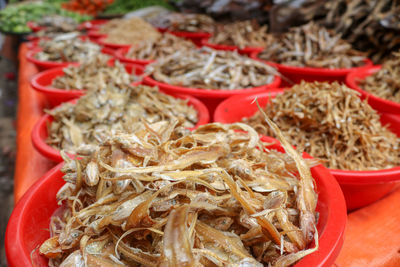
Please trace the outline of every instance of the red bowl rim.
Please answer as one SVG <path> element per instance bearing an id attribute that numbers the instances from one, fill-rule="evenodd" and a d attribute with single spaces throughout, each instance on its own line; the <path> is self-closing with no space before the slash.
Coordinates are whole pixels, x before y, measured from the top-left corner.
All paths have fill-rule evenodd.
<path id="1" fill-rule="evenodd" d="M 208 47 L 218 50 L 237 51 L 241 54 L 246 54 L 250 55 L 253 53 L 258 52 L 258 53 L 262 51 L 263 49 L 263 47 L 261 47 L 247 46 L 243 48 L 239 48 L 238 46 L 229 45 L 219 44 L 208 42 L 208 40 L 203 40 L 202 43 L 202 45 Z"/>
<path id="2" fill-rule="evenodd" d="M 347 219 L 345 200 L 338 184 L 334 178 L 326 168 L 320 165 L 311 168 L 318 174 L 317 192 L 318 190 L 318 185 L 323 185 L 325 196 L 326 206 L 317 206 L 318 209 L 326 212 L 326 224 L 318 228 L 322 227 L 319 239 L 319 247 L 318 251 L 306 256 L 295 265 L 296 267 L 311 266 L 327 266 L 332 264 L 338 255 L 343 244 L 344 231 Z M 7 258 L 12 259 L 11 266 L 29 266 L 31 261 L 29 256 L 30 252 L 25 252 L 25 248 L 21 241 L 23 240 L 21 223 L 23 225 L 25 210 L 29 208 L 29 203 L 33 201 L 33 197 L 37 194 L 41 188 L 46 187 L 54 180 L 56 175 L 58 176 L 63 163 L 60 163 L 45 174 L 45 175 L 32 185 L 17 204 L 11 216 L 7 226 L 5 242 Z M 269 142 L 273 141 L 278 142 L 274 146 L 280 146 L 278 141 L 268 137 L 263 137 L 262 140 Z M 21 255 L 21 251 L 26 253 L 22 253 L 25 257 Z M 306 154 L 305 158 L 310 158 Z"/>
<path id="3" fill-rule="evenodd" d="M 278 88 L 281 82 L 281 78 L 275 74 L 273 81 L 271 83 L 261 86 L 244 89 L 231 90 L 223 89 L 205 89 L 177 86 L 157 81 L 148 75 L 143 78 L 144 83 L 154 86 L 158 86 L 162 90 L 169 92 L 184 94 L 192 95 L 197 97 L 218 98 L 224 98 L 236 95 L 244 95 L 254 93 L 262 92 L 271 89 Z"/>
<path id="4" fill-rule="evenodd" d="M 342 76 L 348 74 L 349 72 L 373 66 L 373 62 L 367 58 L 365 60 L 365 65 L 359 67 L 347 68 L 342 68 L 332 69 L 324 68 L 306 67 L 302 67 L 286 65 L 281 64 L 274 62 L 269 61 L 258 58 L 259 52 L 254 52 L 249 56 L 252 58 L 266 63 L 277 68 L 281 72 L 293 73 L 311 75 L 337 76 Z"/>
<path id="5" fill-rule="evenodd" d="M 38 24 L 33 21 L 28 21 L 26 25 L 34 32 L 37 32 L 46 28 L 47 27 L 36 25 Z"/>
<path id="6" fill-rule="evenodd" d="M 130 47 L 132 45 L 130 44 L 118 44 L 106 42 L 105 40 L 108 36 L 109 35 L 105 35 L 99 38 L 93 41 L 97 43 L 100 45 L 104 46 L 108 48 L 114 49 L 114 50 L 126 47 Z"/>
<path id="7" fill-rule="evenodd" d="M 108 34 L 100 33 L 98 29 L 91 29 L 87 31 L 87 35 L 92 38 L 97 38 L 106 37 L 107 35 Z"/>
<path id="8" fill-rule="evenodd" d="M 122 62 L 132 63 L 136 64 L 145 65 L 155 62 L 155 60 L 152 60 L 136 59 L 126 57 L 127 52 L 129 51 L 130 47 L 124 47 L 116 50 L 115 49 L 114 56 Z"/>
<path id="9" fill-rule="evenodd" d="M 95 20 L 85 21 L 79 25 L 87 30 L 91 30 L 109 21 L 108 19 L 93 19 Z"/>
<path id="10" fill-rule="evenodd" d="M 361 185 L 381 183 L 396 182 L 400 181 L 400 166 L 386 169 L 378 170 L 353 171 L 349 170 L 329 169 L 329 170 L 335 177 L 338 180 L 339 184 L 354 184 Z M 216 109 L 214 115 L 214 122 L 220 121 L 218 122 L 227 123 L 225 122 L 222 110 L 227 106 L 231 107 L 236 106 L 239 101 L 242 102 L 244 98 L 249 98 L 254 99 L 256 96 L 260 99 L 267 97 L 275 97 L 277 94 L 271 94 L 267 92 L 262 92 L 264 93 L 251 94 L 244 96 L 234 96 L 227 99 L 221 102 Z M 400 123 L 400 117 L 392 116 L 387 119 L 396 123 Z"/>
<path id="11" fill-rule="evenodd" d="M 175 31 L 167 29 L 169 28 L 164 28 L 158 27 L 156 28 L 159 32 L 164 33 L 162 32 L 167 32 L 176 36 L 181 37 L 191 38 L 198 39 L 207 39 L 211 37 L 212 35 L 212 33 L 206 32 L 197 31 L 199 32 L 180 31 Z"/>

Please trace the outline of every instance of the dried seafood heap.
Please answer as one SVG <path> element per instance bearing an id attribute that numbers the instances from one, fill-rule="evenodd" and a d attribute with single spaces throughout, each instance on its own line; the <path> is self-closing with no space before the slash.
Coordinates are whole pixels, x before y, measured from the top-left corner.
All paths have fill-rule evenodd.
<path id="1" fill-rule="evenodd" d="M 154 42 L 159 39 L 161 35 L 153 26 L 142 19 L 138 17 L 133 17 L 129 19 L 116 19 L 106 23 L 102 25 L 99 31 L 103 33 L 107 34 L 105 41 L 110 43 L 121 44 L 136 44 L 145 40 L 145 41 Z"/>
<path id="2" fill-rule="evenodd" d="M 57 194 L 58 201 L 64 205 L 51 220 L 50 229 L 51 237 L 40 246 L 40 253 L 50 258 L 49 266 L 83 266 L 84 262 L 92 263 L 98 266 L 258 266 L 289 266 L 306 255 L 315 251 L 319 247 L 307 249 L 308 245 L 314 238 L 318 247 L 318 237 L 316 231 L 316 208 L 317 199 L 309 166 L 286 141 L 282 139 L 287 155 L 273 150 L 262 151 L 263 145 L 253 128 L 240 123 L 230 125 L 212 124 L 202 126 L 193 132 L 185 131 L 175 121 L 155 123 L 139 129 L 132 134 L 118 134 L 111 137 L 93 153 L 75 161 L 65 157 L 65 164 L 62 169 L 66 183 Z M 235 130 L 244 130 L 249 133 L 239 132 Z"/>
<path id="3" fill-rule="evenodd" d="M 118 61 L 115 61 L 113 65 L 110 65 L 108 56 L 104 54 L 99 54 L 99 55 L 77 66 L 71 66 L 63 69 L 64 75 L 56 78 L 52 81 L 52 87 L 67 90 L 93 90 L 93 91 L 111 86 L 121 88 L 128 84 L 130 84 L 136 80 L 135 74 L 129 74 L 126 70 L 125 66 Z"/>
<path id="4" fill-rule="evenodd" d="M 261 62 L 240 55 L 235 52 L 227 51 L 219 51 L 204 47 L 202 49 L 194 50 L 179 51 L 165 58 L 161 58 L 155 62 L 146 67 L 146 72 L 152 75 L 153 79 L 169 84 L 187 87 L 206 89 L 222 89 L 231 90 L 255 87 L 271 83 L 277 73 L 275 69 Z"/>
<path id="5" fill-rule="evenodd" d="M 381 125 L 379 115 L 367 103 L 360 100 L 357 92 L 337 83 L 303 83 L 293 86 L 291 90 L 285 91 L 282 95 L 278 95 L 265 109 L 266 114 L 275 121 L 289 141 L 314 157 L 325 160 L 327 167 L 335 169 L 352 170 L 373 170 L 384 169 L 399 166 L 400 160 L 400 138 Z M 263 115 L 258 113 L 245 121 L 260 133 L 266 135 L 274 135 L 264 122 Z"/>
<path id="6" fill-rule="evenodd" d="M 261 26 L 255 21 L 246 20 L 248 21 L 235 22 L 230 24 L 222 24 L 217 26 L 215 32 L 209 41 L 210 43 L 217 44 L 236 46 L 242 49 L 249 46 L 252 47 L 265 47 L 269 38 L 271 38 L 269 34 L 267 34 L 267 26 Z"/>
<path id="7" fill-rule="evenodd" d="M 324 68 L 334 69 L 337 68 L 349 68 L 361 66 L 365 64 L 365 57 L 363 53 L 352 49 L 351 45 L 342 39 L 340 35 L 334 33 L 312 22 L 300 27 L 291 28 L 288 32 L 278 36 L 271 36 L 268 43 L 263 51 L 259 55 L 260 58 L 277 63 L 294 66 Z"/>
<path id="8" fill-rule="evenodd" d="M 215 21 L 210 17 L 206 15 L 202 14 L 195 14 L 175 13 L 171 13 L 166 15 L 155 20 L 149 21 L 156 27 L 165 28 L 171 31 L 176 31 L 199 32 L 206 32 L 210 33 L 214 32 L 215 28 Z"/>
<path id="9" fill-rule="evenodd" d="M 50 15 L 44 17 L 40 20 L 35 23 L 39 26 L 47 27 L 46 32 L 50 33 L 51 32 L 67 32 L 76 31 L 79 25 L 74 19 L 70 17 L 66 17 L 58 15 Z"/>
<path id="10" fill-rule="evenodd" d="M 69 35 L 70 34 L 65 34 L 57 37 L 51 40 L 44 40 L 40 41 L 39 46 L 43 50 L 35 54 L 35 58 L 42 61 L 65 62 L 84 62 L 91 58 L 98 56 L 101 52 L 101 47 L 95 43 L 77 38 L 75 34 Z"/>
<path id="11" fill-rule="evenodd" d="M 147 123 L 154 123 L 163 120 L 171 121 L 176 119 L 185 127 L 194 127 L 197 122 L 197 112 L 193 107 L 188 105 L 186 100 L 179 99 L 159 92 L 157 88 L 145 86 L 131 86 L 127 85 L 123 88 L 119 88 L 111 86 L 94 91 L 91 91 L 77 100 L 76 104 L 70 103 L 65 103 L 52 110 L 46 112 L 54 118 L 54 120 L 49 127 L 49 136 L 47 140 L 48 144 L 57 149 L 63 149 L 70 153 L 75 153 L 82 150 L 84 151 L 91 150 L 100 142 L 106 139 L 112 134 L 118 132 L 129 132 Z"/>
<path id="12" fill-rule="evenodd" d="M 384 63 L 379 71 L 370 76 L 366 77 L 366 79 L 360 81 L 359 85 L 366 91 L 371 93 L 381 98 L 400 103 L 400 52 L 396 52 L 398 53 L 393 53 L 393 57 L 385 62 Z"/>
<path id="13" fill-rule="evenodd" d="M 196 47 L 193 42 L 175 36 L 167 33 L 164 33 L 162 37 L 154 42 L 148 41 L 143 41 L 139 44 L 131 47 L 126 55 L 126 57 L 130 58 L 146 60 L 155 60 L 159 58 L 168 56 L 175 53 L 177 51 L 187 50 L 191 49 L 195 49 Z"/>

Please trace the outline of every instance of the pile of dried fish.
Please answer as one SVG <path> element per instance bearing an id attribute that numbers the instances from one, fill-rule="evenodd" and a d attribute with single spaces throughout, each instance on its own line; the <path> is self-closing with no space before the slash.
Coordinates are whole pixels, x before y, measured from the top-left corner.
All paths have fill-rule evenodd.
<path id="1" fill-rule="evenodd" d="M 190 49 L 195 49 L 196 47 L 193 42 L 175 36 L 167 33 L 164 33 L 161 38 L 154 42 L 148 41 L 144 41 L 137 45 L 134 45 L 131 47 L 126 55 L 126 57 L 130 58 L 146 60 L 155 60 L 159 58 L 168 56 L 175 53 L 177 51 L 189 50 Z"/>
<path id="2" fill-rule="evenodd" d="M 275 121 L 285 135 L 292 143 L 313 156 L 324 160 L 328 168 L 348 170 L 376 170 L 400 166 L 400 139 L 386 128 L 381 125 L 379 115 L 367 103 L 360 100 L 357 92 L 337 83 L 307 83 L 303 82 L 273 99 L 271 103 L 266 106 L 265 111 L 267 115 Z M 265 123 L 262 114 L 258 113 L 254 116 L 244 121 L 257 129 L 261 134 L 268 135 L 274 134 Z"/>
<path id="3" fill-rule="evenodd" d="M 49 136 L 47 140 L 48 144 L 57 149 L 63 149 L 71 154 L 81 150 L 91 150 L 100 142 L 106 139 L 112 134 L 118 132 L 130 132 L 141 125 L 145 125 L 163 120 L 172 121 L 177 120 L 185 127 L 193 127 L 197 122 L 197 111 L 192 107 L 188 105 L 186 100 L 179 99 L 159 92 L 157 88 L 145 86 L 132 86 L 126 85 L 122 88 L 114 87 L 111 85 L 106 88 L 100 88 L 95 91 L 91 91 L 77 100 L 76 104 L 66 103 L 50 111 L 46 111 L 55 119 L 48 128 Z"/>
<path id="4" fill-rule="evenodd" d="M 98 45 L 87 40 L 83 40 L 77 37 L 76 34 L 64 34 L 50 40 L 40 40 L 39 47 L 43 50 L 35 54 L 35 58 L 42 61 L 65 62 L 83 62 L 91 58 L 98 56 L 99 53 L 101 53 L 101 47 Z"/>
<path id="5" fill-rule="evenodd" d="M 370 76 L 366 77 L 366 79 L 360 81 L 359 85 L 363 88 L 362 89 L 375 95 L 378 97 L 392 101 L 400 103 L 400 52 L 394 53 L 393 54 L 392 58 L 387 60 L 379 71 Z"/>
<path id="6" fill-rule="evenodd" d="M 352 49 L 351 45 L 342 39 L 340 35 L 334 33 L 312 22 L 300 27 L 291 28 L 288 32 L 278 36 L 271 36 L 264 50 L 260 53 L 259 57 L 266 60 L 292 66 L 300 66 L 335 69 L 336 68 L 349 68 L 361 66 L 365 64 L 365 57 L 363 53 Z"/>
<path id="7" fill-rule="evenodd" d="M 230 125 L 210 124 L 203 126 L 192 132 L 184 131 L 174 121 L 155 123 L 139 129 L 131 134 L 118 134 L 112 136 L 92 153 L 84 155 L 78 160 L 71 160 L 64 155 L 65 164 L 62 169 L 66 183 L 57 193 L 57 201 L 64 204 L 50 222 L 50 238 L 41 245 L 39 252 L 50 259 L 49 266 L 83 266 L 90 263 L 97 266 L 267 266 L 288 266 L 318 249 L 318 234 L 316 230 L 316 211 L 317 197 L 309 165 L 285 140 L 281 140 L 288 154 L 284 154 L 273 150 L 261 150 L 264 146 L 255 130 L 244 124 L 238 123 Z M 307 249 L 308 245 L 312 240 L 316 240 L 316 248 Z"/>
<path id="8" fill-rule="evenodd" d="M 171 31 L 177 31 L 198 32 L 206 32 L 210 33 L 214 32 L 215 28 L 215 21 L 210 17 L 206 15 L 202 14 L 170 13 L 164 16 L 154 19 L 149 22 L 156 27 L 161 28 L 165 28 Z"/>
<path id="9" fill-rule="evenodd" d="M 269 34 L 267 34 L 267 26 L 261 26 L 255 21 L 246 20 L 248 21 L 235 22 L 230 24 L 222 24 L 217 26 L 214 34 L 210 39 L 210 43 L 226 45 L 237 46 L 240 48 L 249 47 L 247 46 L 256 47 L 265 47 L 267 43 L 268 38 L 271 38 Z"/>
<path id="10" fill-rule="evenodd" d="M 194 50 L 179 51 L 167 57 L 159 59 L 146 67 L 146 72 L 152 75 L 153 79 L 169 84 L 187 87 L 206 89 L 222 89 L 231 90 L 255 87 L 271 83 L 277 73 L 275 69 L 261 62 L 240 55 L 235 52 L 227 51 L 219 51 L 204 47 L 202 49 Z"/>
<path id="11" fill-rule="evenodd" d="M 35 23 L 39 26 L 47 27 L 46 28 L 46 29 L 38 33 L 44 36 L 44 35 L 48 35 L 54 33 L 64 33 L 68 32 L 77 31 L 78 25 L 79 25 L 74 19 L 70 17 L 66 17 L 58 15 L 50 15 L 44 17 L 40 20 Z"/>
<path id="12" fill-rule="evenodd" d="M 52 87 L 67 90 L 97 90 L 111 86 L 121 88 L 128 84 L 130 84 L 136 80 L 135 74 L 129 74 L 126 70 L 125 66 L 118 61 L 115 61 L 113 65 L 110 65 L 108 56 L 104 54 L 99 54 L 99 55 L 77 66 L 71 66 L 63 69 L 64 75 L 58 77 L 52 81 Z"/>
<path id="13" fill-rule="evenodd" d="M 112 20 L 102 25 L 99 31 L 102 33 L 107 34 L 106 42 L 118 44 L 136 44 L 143 41 L 155 42 L 162 36 L 153 26 L 142 19 L 138 17 L 133 17 L 129 19 L 118 19 Z"/>

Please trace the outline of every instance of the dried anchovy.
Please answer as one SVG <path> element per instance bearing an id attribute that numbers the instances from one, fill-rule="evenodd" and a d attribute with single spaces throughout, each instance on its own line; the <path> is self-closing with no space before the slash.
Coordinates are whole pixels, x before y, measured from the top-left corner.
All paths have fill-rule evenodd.
<path id="1" fill-rule="evenodd" d="M 377 72 L 372 75 L 367 77 L 363 80 L 360 80 L 359 84 L 364 90 L 373 94 L 381 98 L 400 103 L 400 52 L 396 52 L 398 53 L 393 53 L 393 57 L 384 62 L 381 69 Z"/>
<path id="2" fill-rule="evenodd" d="M 352 49 L 351 45 L 345 41 L 341 39 L 341 36 L 318 25 L 312 22 L 302 26 L 291 28 L 288 32 L 281 35 L 271 37 L 264 50 L 260 53 L 259 57 L 266 60 L 288 65 L 335 69 L 336 68 L 349 68 L 361 66 L 365 64 L 364 60 L 366 59 L 363 53 Z"/>
<path id="3" fill-rule="evenodd" d="M 318 236 L 315 230 L 317 197 L 308 163 L 282 138 L 287 155 L 273 150 L 261 150 L 264 146 L 255 130 L 242 123 L 226 125 L 216 123 L 203 126 L 192 132 L 184 130 L 175 123 L 164 121 L 141 128 L 131 134 L 115 134 L 92 153 L 84 155 L 78 160 L 72 160 L 64 155 L 65 164 L 62 169 L 66 183 L 57 194 L 57 201 L 65 203 L 57 215 L 52 217 L 50 225 L 51 237 L 42 244 L 39 250 L 41 254 L 49 258 L 49 266 L 81 266 L 87 261 L 99 266 L 248 266 L 259 267 L 265 265 L 288 266 L 318 249 Z M 315 238 L 317 246 L 307 250 L 308 245 Z"/>
<path id="4" fill-rule="evenodd" d="M 215 28 L 215 21 L 210 17 L 206 15 L 202 14 L 195 14 L 175 13 L 171 13 L 161 17 L 148 21 L 156 27 L 162 28 L 166 28 L 171 31 L 177 31 L 198 32 L 206 32 L 210 33 L 214 32 Z"/>
<path id="5" fill-rule="evenodd" d="M 111 86 L 120 88 L 137 80 L 134 74 L 130 74 L 126 71 L 125 66 L 118 61 L 115 61 L 113 66 L 110 66 L 109 61 L 109 56 L 102 54 L 98 54 L 98 56 L 88 60 L 79 66 L 71 66 L 63 69 L 64 75 L 58 77 L 52 81 L 52 87 L 67 90 L 93 90 L 93 91 Z"/>
<path id="6" fill-rule="evenodd" d="M 129 19 L 118 19 L 112 20 L 101 26 L 100 32 L 107 34 L 106 42 L 118 44 L 136 44 L 145 40 L 145 41 L 154 42 L 159 39 L 161 35 L 153 26 L 142 19 L 137 17 L 133 17 Z"/>
<path id="7" fill-rule="evenodd" d="M 195 49 L 196 47 L 193 42 L 185 40 L 185 39 L 177 37 L 171 34 L 165 33 L 162 37 L 154 42 L 150 41 L 143 41 L 140 43 L 131 47 L 126 55 L 128 58 L 132 58 L 146 60 L 155 60 L 159 58 L 168 56 L 175 53 L 177 51 L 179 51 L 191 49 Z"/>
<path id="8" fill-rule="evenodd" d="M 337 83 L 303 83 L 293 86 L 291 90 L 285 91 L 282 95 L 278 95 L 265 109 L 266 114 L 273 119 L 285 135 L 292 143 L 313 156 L 326 161 L 325 165 L 330 168 L 348 170 L 374 170 L 390 168 L 398 166 L 400 161 L 400 139 L 381 124 L 379 115 L 367 103 L 360 100 L 357 92 Z M 272 131 L 266 126 L 262 115 L 258 113 L 252 117 L 245 120 L 248 124 L 256 128 L 259 133 L 267 135 L 273 135 Z"/>
<path id="9" fill-rule="evenodd" d="M 64 62 L 84 62 L 90 58 L 98 56 L 101 52 L 101 47 L 98 45 L 89 41 L 79 39 L 75 34 L 64 34 L 50 40 L 40 40 L 39 46 L 43 50 L 35 54 L 36 59 L 43 61 Z"/>
<path id="10" fill-rule="evenodd" d="M 146 67 L 146 72 L 152 75 L 154 79 L 170 84 L 188 87 L 207 89 L 227 89 L 231 90 L 255 87 L 271 83 L 277 73 L 275 69 L 258 61 L 240 55 L 235 52 L 227 51 L 219 51 L 204 47 L 202 49 L 194 50 L 178 51 L 172 55 L 159 59 Z"/>
<path id="11" fill-rule="evenodd" d="M 54 120 L 49 127 L 49 136 L 47 140 L 48 144 L 57 149 L 63 149 L 70 153 L 76 153 L 80 149 L 89 150 L 102 141 L 108 138 L 112 133 L 121 132 L 127 132 L 131 131 L 145 123 L 154 123 L 163 120 L 177 120 L 186 127 L 193 127 L 197 122 L 197 111 L 192 107 L 188 105 L 186 100 L 178 99 L 168 95 L 159 92 L 157 88 L 145 86 L 132 86 L 126 85 L 122 88 L 110 86 L 95 91 L 91 91 L 77 100 L 76 104 L 70 103 L 65 103 L 52 110 L 46 112 L 54 118 Z"/>
<path id="12" fill-rule="evenodd" d="M 249 46 L 254 47 L 265 47 L 271 35 L 267 34 L 267 26 L 261 26 L 255 21 L 246 20 L 246 21 L 236 22 L 228 24 L 221 24 L 217 26 L 215 32 L 209 41 L 210 43 L 226 45 L 237 46 L 242 49 Z"/>

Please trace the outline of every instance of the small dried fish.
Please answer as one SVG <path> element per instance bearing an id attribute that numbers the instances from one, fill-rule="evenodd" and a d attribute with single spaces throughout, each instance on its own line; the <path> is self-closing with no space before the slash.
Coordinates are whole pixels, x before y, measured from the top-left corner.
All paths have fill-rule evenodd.
<path id="1" fill-rule="evenodd" d="M 93 91 L 105 88 L 111 86 L 120 88 L 137 80 L 137 78 L 134 74 L 130 74 L 126 71 L 125 66 L 118 61 L 115 61 L 113 66 L 110 66 L 109 61 L 109 56 L 102 54 L 98 54 L 97 57 L 90 58 L 88 61 L 84 62 L 78 66 L 71 66 L 63 69 L 64 75 L 56 78 L 52 81 L 52 87 L 67 90 L 86 90 Z"/>
<path id="2" fill-rule="evenodd" d="M 302 82 L 274 98 L 265 108 L 265 112 L 279 127 L 291 143 L 315 157 L 324 160 L 326 166 L 333 169 L 352 170 L 374 170 L 385 169 L 399 166 L 400 160 L 400 138 L 380 124 L 380 116 L 365 101 L 361 101 L 357 92 L 337 83 L 310 83 Z M 262 114 L 258 113 L 243 121 L 255 128 L 260 134 L 275 136 L 265 123 Z"/>
<path id="3" fill-rule="evenodd" d="M 227 51 L 219 51 L 204 47 L 202 49 L 179 51 L 167 57 L 159 59 L 146 67 L 146 72 L 152 75 L 154 79 L 170 84 L 194 88 L 211 89 L 220 89 L 231 90 L 255 87 L 271 83 L 278 72 L 272 67 L 255 60 L 242 56 L 235 52 Z"/>
<path id="4" fill-rule="evenodd" d="M 130 132 L 147 124 L 153 124 L 163 120 L 182 125 L 187 128 L 194 127 L 197 122 L 197 111 L 192 107 L 188 105 L 186 100 L 179 99 L 159 92 L 157 88 L 145 86 L 130 86 L 127 84 L 116 88 L 113 84 L 109 84 L 105 87 L 91 91 L 77 100 L 76 104 L 69 103 L 65 103 L 54 109 L 46 112 L 52 116 L 54 120 L 49 126 L 47 143 L 57 149 L 63 149 L 69 153 L 75 154 L 79 149 L 90 150 L 100 142 L 105 140 L 112 134 L 118 132 Z M 138 154 L 143 153 L 147 153 L 147 151 L 137 151 Z"/>
<path id="5" fill-rule="evenodd" d="M 235 22 L 228 24 L 221 24 L 217 26 L 215 32 L 209 41 L 210 43 L 217 44 L 236 46 L 242 49 L 249 46 L 254 47 L 265 47 L 271 35 L 267 34 L 267 26 L 260 26 L 256 21 L 252 20 L 243 21 Z"/>
<path id="6" fill-rule="evenodd" d="M 35 54 L 36 59 L 43 61 L 64 62 L 84 62 L 90 58 L 98 56 L 101 52 L 101 47 L 96 44 L 86 40 L 81 40 L 76 34 L 72 33 L 73 34 L 66 34 L 60 35 L 53 39 L 49 40 L 41 40 L 39 43 L 39 47 L 43 50 Z"/>
<path id="7" fill-rule="evenodd" d="M 149 22 L 156 27 L 162 28 L 166 28 L 171 31 L 177 31 L 198 32 L 206 32 L 210 33 L 214 32 L 215 25 L 215 21 L 210 17 L 206 15 L 202 14 L 173 13 L 166 14 L 167 15 L 150 20 Z"/>
<path id="8" fill-rule="evenodd" d="M 187 50 L 191 49 L 195 49 L 196 47 L 193 42 L 178 37 L 165 32 L 162 37 L 154 42 L 150 41 L 144 41 L 131 47 L 126 55 L 126 57 L 130 58 L 146 60 L 155 60 L 159 58 L 168 56 L 173 54 L 177 51 Z"/>
<path id="9" fill-rule="evenodd" d="M 38 21 L 36 21 L 36 25 L 45 27 L 45 29 L 41 30 L 33 35 L 40 37 L 49 37 L 53 38 L 59 35 L 64 33 L 75 32 L 79 32 L 78 28 L 79 24 L 72 18 L 70 17 L 66 17 L 58 15 L 50 15 L 44 17 Z"/>
<path id="10" fill-rule="evenodd" d="M 91 263 L 103 266 L 287 266 L 318 249 L 318 233 L 315 233 L 316 217 L 315 209 L 317 197 L 309 165 L 281 136 L 276 126 L 271 122 L 273 128 L 280 137 L 287 154 L 265 148 L 254 129 L 242 123 L 227 125 L 215 123 L 202 126 L 192 132 L 182 130 L 181 126 L 163 121 L 159 127 L 151 126 L 138 129 L 130 134 L 116 134 L 97 147 L 96 151 L 89 155 L 83 155 L 71 165 L 72 159 L 66 158 L 66 165 L 76 168 L 66 168 L 64 178 L 67 183 L 57 195 L 59 203 L 65 203 L 57 214 L 50 221 L 51 237 L 43 243 L 39 250 L 41 254 L 49 258 L 49 266 Z M 306 249 L 313 239 L 316 243 L 315 248 Z M 120 184 L 125 184 L 119 192 L 114 189 Z M 147 151 L 139 155 L 137 151 Z"/>
<path id="11" fill-rule="evenodd" d="M 394 52 L 391 59 L 389 59 L 382 64 L 382 68 L 377 72 L 369 76 L 362 80 L 360 80 L 359 84 L 362 88 L 364 90 L 377 96 L 381 98 L 400 103 L 400 52 Z"/>
<path id="12" fill-rule="evenodd" d="M 153 26 L 142 19 L 138 17 L 133 17 L 129 19 L 114 19 L 102 25 L 99 31 L 101 33 L 107 34 L 106 42 L 118 44 L 132 44 L 134 45 L 143 41 L 155 42 L 162 36 Z"/>
<path id="13" fill-rule="evenodd" d="M 335 69 L 338 68 L 349 68 L 361 66 L 365 64 L 364 60 L 366 59 L 365 54 L 359 51 L 354 50 L 349 43 L 341 39 L 341 36 L 318 25 L 312 22 L 302 26 L 291 28 L 288 32 L 281 35 L 273 36 L 269 38 L 264 50 L 259 55 L 260 58 L 266 60 L 282 64 L 294 66 L 300 66 Z"/>

